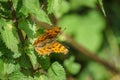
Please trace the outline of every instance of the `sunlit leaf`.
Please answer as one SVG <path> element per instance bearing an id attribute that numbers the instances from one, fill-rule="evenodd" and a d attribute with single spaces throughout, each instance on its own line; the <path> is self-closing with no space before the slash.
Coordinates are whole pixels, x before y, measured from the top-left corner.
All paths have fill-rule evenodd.
<path id="1" fill-rule="evenodd" d="M 0 20 L 1 24 L 0 30 L 3 41 L 8 48 L 13 52 L 14 52 L 14 55 L 13 55 L 15 58 L 20 56 L 22 54 L 20 54 L 18 46 L 19 42 L 16 30 L 15 29 L 14 27 L 13 29 L 12 23 L 8 22 L 3 21 L 5 20 Z"/>
<path id="2" fill-rule="evenodd" d="M 36 69 L 37 59 L 36 55 L 34 54 L 34 50 L 32 46 L 31 45 L 27 48 L 29 49 L 26 49 L 26 53 L 29 57 L 31 62 L 34 69 Z"/>
<path id="3" fill-rule="evenodd" d="M 18 71 L 17 71 L 13 73 L 9 76 L 9 80 L 17 80 L 15 79 L 20 80 L 29 80 L 29 78 L 22 73 Z"/>
<path id="4" fill-rule="evenodd" d="M 9 75 L 16 70 L 19 70 L 20 68 L 21 67 L 17 64 L 14 64 L 12 60 L 11 59 L 7 59 L 4 61 L 3 62 L 0 58 L 0 79 L 6 79 L 8 75 Z"/>
<path id="5" fill-rule="evenodd" d="M 49 14 L 53 13 L 58 19 L 60 17 L 70 9 L 69 3 L 67 1 L 63 0 L 48 0 L 48 3 L 47 10 Z"/>
<path id="6" fill-rule="evenodd" d="M 43 75 L 38 76 L 40 77 L 35 76 L 34 79 L 35 80 L 50 80 L 47 76 Z"/>
<path id="7" fill-rule="evenodd" d="M 23 5 L 20 11 L 21 12 L 26 16 L 28 16 L 30 13 L 32 15 L 39 20 L 39 21 L 44 22 L 51 24 L 50 20 L 49 19 L 47 14 L 41 9 L 40 8 L 39 0 L 28 0 L 30 1 L 26 0 L 23 0 Z"/>
<path id="8" fill-rule="evenodd" d="M 48 74 L 51 80 L 66 80 L 66 74 L 63 67 L 57 62 L 54 62 L 48 70 Z"/>
<path id="9" fill-rule="evenodd" d="M 33 37 L 35 33 L 35 25 L 32 21 L 28 20 L 22 20 L 18 23 L 20 24 L 18 25 L 20 29 L 24 30 L 24 31 L 27 35 L 29 37 L 33 38 Z"/>
<path id="10" fill-rule="evenodd" d="M 96 5 L 97 0 L 70 0 L 72 10 L 73 9 L 78 9 L 82 7 L 80 6 L 86 6 L 92 8 L 94 8 Z"/>
<path id="11" fill-rule="evenodd" d="M 80 68 L 80 64 L 79 64 L 75 62 L 74 61 L 75 57 L 73 56 L 70 57 L 70 58 L 64 61 L 64 65 L 68 71 L 72 74 L 77 74 L 79 72 Z"/>

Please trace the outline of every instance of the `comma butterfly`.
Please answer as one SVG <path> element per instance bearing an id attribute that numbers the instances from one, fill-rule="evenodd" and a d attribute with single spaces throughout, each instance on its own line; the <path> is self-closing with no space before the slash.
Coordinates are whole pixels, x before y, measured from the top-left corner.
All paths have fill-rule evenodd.
<path id="1" fill-rule="evenodd" d="M 53 27 L 55 28 L 45 30 L 44 34 L 37 38 L 34 43 L 35 51 L 39 53 L 37 54 L 44 55 L 49 55 L 51 53 L 60 53 L 67 54 L 68 53 L 68 49 L 56 40 L 56 35 L 57 37 L 58 33 L 60 33 L 61 28 L 59 27 Z"/>

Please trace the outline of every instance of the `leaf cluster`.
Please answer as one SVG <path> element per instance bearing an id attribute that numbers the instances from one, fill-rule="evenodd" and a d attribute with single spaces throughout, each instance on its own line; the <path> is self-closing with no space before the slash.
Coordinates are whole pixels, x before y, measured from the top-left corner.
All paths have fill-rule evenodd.
<path id="1" fill-rule="evenodd" d="M 87 49 L 92 52 L 98 53 L 97 55 L 102 58 L 107 60 L 111 62 L 115 61 L 115 65 L 119 68 L 120 68 L 120 64 L 119 59 L 120 58 L 119 51 L 120 38 L 119 37 L 119 25 L 120 17 L 119 15 L 120 11 L 118 10 L 120 6 L 115 2 L 113 1 L 114 3 L 111 2 L 107 3 L 105 1 L 99 0 L 0 0 L 0 80 L 56 80 L 109 80 L 111 76 L 108 70 L 107 71 L 104 67 L 99 64 L 92 61 L 87 57 L 79 52 L 75 49 L 69 43 L 65 43 L 66 40 L 64 35 L 59 35 L 58 39 L 62 44 L 66 44 L 68 47 L 69 51 L 68 55 L 56 54 L 52 54 L 49 56 L 40 56 L 35 52 L 33 44 L 35 39 L 42 34 L 46 26 L 44 26 L 40 23 L 46 24 L 53 25 L 59 25 L 65 33 L 70 35 L 77 43 L 82 45 Z M 115 18 L 110 18 L 112 17 L 108 15 L 115 15 Z M 111 22 L 111 23 L 105 19 L 107 18 L 107 14 L 108 18 Z M 111 10 L 107 7 L 111 6 Z M 105 54 L 105 52 L 109 54 L 109 55 Z M 112 12 L 114 13 L 109 13 Z"/>

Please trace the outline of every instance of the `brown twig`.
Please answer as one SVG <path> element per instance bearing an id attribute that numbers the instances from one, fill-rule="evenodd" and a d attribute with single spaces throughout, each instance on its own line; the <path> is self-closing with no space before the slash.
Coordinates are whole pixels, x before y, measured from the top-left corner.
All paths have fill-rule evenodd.
<path id="1" fill-rule="evenodd" d="M 97 62 L 101 64 L 107 68 L 111 71 L 116 73 L 120 73 L 120 71 L 114 66 L 105 61 L 106 60 L 101 59 L 96 55 L 95 54 L 95 53 L 90 52 L 90 51 L 78 43 L 74 40 L 73 39 L 73 38 L 66 34 L 62 32 L 65 37 L 66 37 L 66 41 L 72 46 L 80 52 L 81 52 L 92 60 Z M 32 19 L 39 25 L 40 25 L 48 29 L 51 28 L 51 25 L 48 24 L 43 22 L 38 21 L 35 17 L 34 20 L 32 16 Z"/>
<path id="2" fill-rule="evenodd" d="M 92 60 L 97 62 L 101 64 L 107 68 L 111 71 L 116 73 L 120 73 L 120 70 L 119 70 L 114 66 L 105 61 L 106 60 L 100 59 L 96 54 L 95 56 L 96 53 L 91 52 L 87 49 L 78 43 L 74 40 L 73 39 L 73 38 L 68 35 L 64 33 L 65 38 L 66 36 L 66 41 L 69 42 L 70 45 L 72 46 L 80 52 L 81 52 Z"/>
<path id="3" fill-rule="evenodd" d="M 13 4 L 11 0 L 8 0 L 8 4 L 9 3 L 12 16 L 12 20 L 17 30 L 19 38 L 22 44 L 24 42 L 24 38 L 22 33 L 20 29 L 18 27 L 18 19 L 17 19 L 15 10 Z"/>

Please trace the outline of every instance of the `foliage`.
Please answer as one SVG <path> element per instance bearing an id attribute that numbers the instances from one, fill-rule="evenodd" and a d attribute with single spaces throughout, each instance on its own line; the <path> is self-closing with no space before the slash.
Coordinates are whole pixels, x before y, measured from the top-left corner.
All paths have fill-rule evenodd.
<path id="1" fill-rule="evenodd" d="M 19 41 L 18 40 L 18 36 L 14 34 L 17 34 L 16 30 L 13 28 L 11 22 L 6 22 L 5 20 L 1 19 L 1 25 L 0 29 L 1 27 L 0 31 L 1 29 L 0 33 L 1 31 L 1 36 L 3 41 L 8 48 L 12 51 L 14 52 L 14 57 L 19 57 L 20 55 L 20 53 L 18 47 Z M 15 43 L 10 43 L 13 42 Z"/>
<path id="2" fill-rule="evenodd" d="M 64 63 L 64 65 L 68 71 L 72 74 L 74 74 L 74 75 L 78 73 L 80 69 L 80 64 L 74 62 L 75 58 L 76 57 L 72 56 L 70 58 L 65 60 Z"/>
<path id="3" fill-rule="evenodd" d="M 109 2 L 100 0 L 0 0 L 0 80 L 42 80 L 86 80 L 113 80 L 116 76 L 111 75 L 112 73 L 107 69 L 103 66 L 98 63 L 91 61 L 87 55 L 87 57 L 80 52 L 77 51 L 70 43 L 66 43 L 66 39 L 60 40 L 65 36 L 60 33 L 58 40 L 69 49 L 69 53 L 67 55 L 59 54 L 54 54 L 46 55 L 42 56 L 37 54 L 34 49 L 33 43 L 36 38 L 41 35 L 45 29 L 43 25 L 37 23 L 41 23 L 60 26 L 65 33 L 69 35 L 79 44 L 83 46 L 90 51 L 95 53 L 97 55 L 102 59 L 108 61 L 109 63 L 113 62 L 114 65 L 120 70 L 120 64 L 119 60 L 120 56 L 119 48 L 120 40 L 120 29 L 119 27 L 120 17 L 119 2 L 111 0 Z"/>

